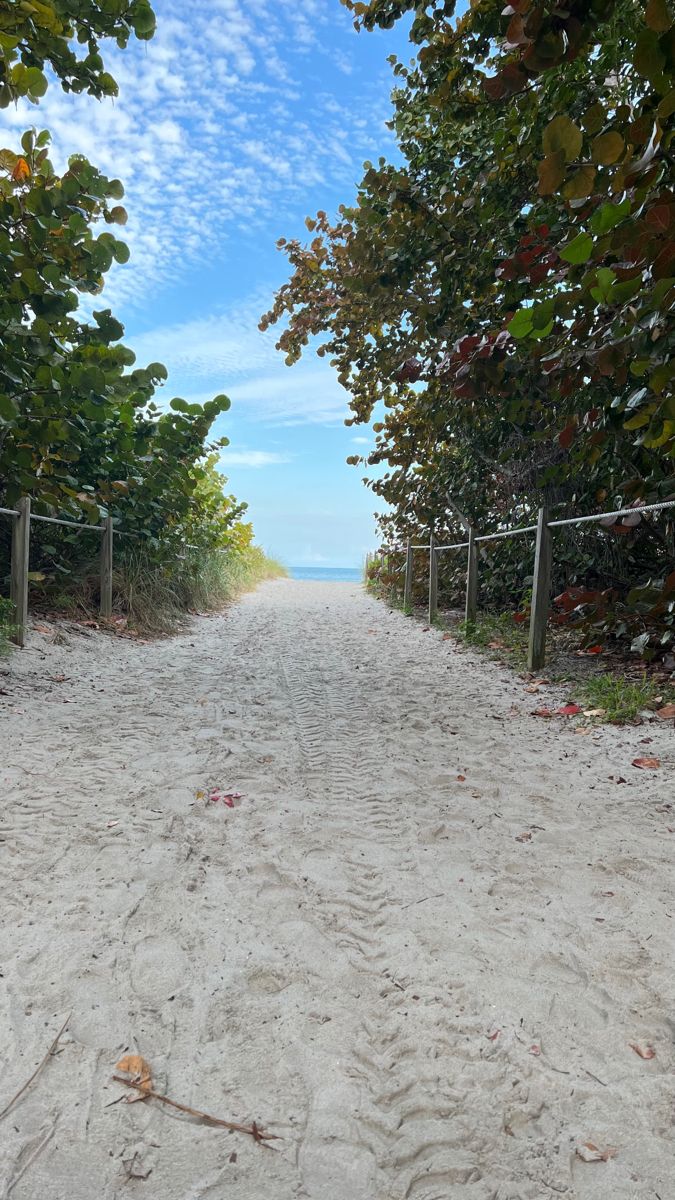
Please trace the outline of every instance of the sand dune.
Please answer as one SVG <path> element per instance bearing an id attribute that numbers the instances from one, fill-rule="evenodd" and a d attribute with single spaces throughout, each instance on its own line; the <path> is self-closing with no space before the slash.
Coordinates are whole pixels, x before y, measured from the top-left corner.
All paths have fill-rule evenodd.
<path id="1" fill-rule="evenodd" d="M 664 1200 L 673 1197 L 675 850 L 675 742 L 672 729 L 650 726 L 575 734 L 574 722 L 538 720 L 521 682 L 375 602 L 351 585 L 280 582 L 266 585 L 222 617 L 199 619 L 178 639 L 146 645 L 65 629 L 65 641 L 37 631 L 0 676 L 2 914 L 0 940 L 0 1110 L 29 1077 L 70 1011 L 70 1025 L 41 1075 L 0 1124 L 0 1197 L 22 1200 L 503 1200 Z M 153 1101 L 113 1103 L 127 1093 L 111 1079 L 116 1061 L 131 1050 L 149 1059 L 158 1091 L 217 1116 L 258 1124 L 281 1136 L 268 1151 L 242 1135 L 202 1125 Z M 575 1150 L 587 1142 L 617 1151 L 608 1161 L 583 1162 Z M 204 801 L 211 788 L 243 793 L 233 808 Z M 657 772 L 635 770 L 631 759 L 646 752 L 663 760 Z"/>

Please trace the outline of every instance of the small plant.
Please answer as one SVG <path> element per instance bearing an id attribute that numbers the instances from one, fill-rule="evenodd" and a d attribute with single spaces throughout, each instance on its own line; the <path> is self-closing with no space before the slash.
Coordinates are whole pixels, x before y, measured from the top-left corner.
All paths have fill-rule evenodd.
<path id="1" fill-rule="evenodd" d="M 10 600 L 6 598 L 0 598 L 0 656 L 4 655 L 8 652 L 11 637 L 14 627 L 14 606 Z"/>
<path id="2" fill-rule="evenodd" d="M 604 710 L 604 716 L 607 721 L 622 723 L 633 721 L 644 710 L 656 707 L 658 699 L 662 698 L 664 704 L 670 700 L 671 688 L 665 696 L 663 685 L 644 676 L 639 682 L 620 675 L 612 674 L 604 674 L 587 680 L 584 686 L 584 695 L 590 705 L 595 708 Z"/>
<path id="3" fill-rule="evenodd" d="M 495 614 L 485 613 L 479 616 L 475 622 L 462 621 L 455 628 L 456 635 L 468 645 L 491 651 L 498 651 L 509 656 L 514 665 L 522 665 L 526 660 L 528 637 L 527 625 L 516 623 L 510 613 Z"/>

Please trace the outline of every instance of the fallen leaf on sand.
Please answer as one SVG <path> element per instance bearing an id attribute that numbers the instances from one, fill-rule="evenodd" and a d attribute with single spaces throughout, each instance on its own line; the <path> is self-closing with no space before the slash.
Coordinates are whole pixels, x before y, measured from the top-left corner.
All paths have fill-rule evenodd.
<path id="1" fill-rule="evenodd" d="M 65 682 L 67 678 L 63 673 L 59 675 L 49 676 L 49 680 L 56 683 L 60 683 Z"/>
<path id="2" fill-rule="evenodd" d="M 537 1057 L 541 1055 L 541 1048 L 538 1044 L 534 1044 L 530 1047 L 528 1052 L 532 1055 Z"/>
<path id="3" fill-rule="evenodd" d="M 656 1050 L 650 1045 L 642 1046 L 636 1043 L 629 1043 L 630 1048 L 641 1058 L 645 1060 L 652 1060 L 656 1055 Z"/>
<path id="4" fill-rule="evenodd" d="M 462 774 L 460 774 L 456 776 L 458 782 L 463 782 L 466 780 L 466 776 Z"/>
<path id="5" fill-rule="evenodd" d="M 123 1057 L 116 1065 L 116 1069 L 129 1077 L 129 1082 L 133 1084 L 140 1094 L 134 1098 L 129 1098 L 128 1102 L 133 1103 L 145 1098 L 144 1094 L 149 1094 L 152 1090 L 152 1075 L 150 1066 L 142 1056 L 135 1054 L 131 1054 Z"/>
<path id="6" fill-rule="evenodd" d="M 632 760 L 632 764 L 634 767 L 647 770 L 659 768 L 661 764 L 659 758 L 643 757 Z"/>
<path id="7" fill-rule="evenodd" d="M 495 1042 L 500 1035 L 501 1030 L 497 1030 L 491 1034 L 486 1035 L 489 1041 Z"/>
<path id="8" fill-rule="evenodd" d="M 675 703 L 671 703 L 657 710 L 657 715 L 660 719 L 665 720 L 675 719 Z"/>
<path id="9" fill-rule="evenodd" d="M 526 687 L 525 691 L 530 694 L 538 694 L 540 689 L 538 684 L 533 684 Z"/>
<path id="10" fill-rule="evenodd" d="M 555 710 L 556 714 L 559 715 L 569 716 L 576 715 L 582 711 L 581 707 L 576 704 L 569 704 Z"/>
<path id="11" fill-rule="evenodd" d="M 33 626 L 34 631 L 43 634 L 50 634 L 54 631 L 51 627 L 39 624 Z"/>
<path id="12" fill-rule="evenodd" d="M 119 823 L 119 819 L 115 819 L 117 820 L 112 820 L 108 822 L 107 823 L 106 828 L 112 828 L 118 825 Z"/>
<path id="13" fill-rule="evenodd" d="M 532 840 L 532 833 L 529 831 L 525 831 L 517 836 L 516 835 L 515 840 L 519 842 L 526 842 Z"/>
<path id="14" fill-rule="evenodd" d="M 606 1162 L 617 1155 L 617 1148 L 608 1146 L 603 1151 L 592 1142 L 585 1142 L 576 1148 L 576 1154 L 583 1162 Z"/>
<path id="15" fill-rule="evenodd" d="M 209 794 L 207 803 L 214 804 L 220 802 L 224 803 L 228 808 L 234 808 L 234 801 L 238 799 L 242 798 L 242 794 L 238 792 L 233 792 L 227 793 L 223 792 L 219 789 L 212 789 Z"/>
<path id="16" fill-rule="evenodd" d="M 442 640 L 452 640 L 452 634 L 448 632 L 445 632 L 442 636 Z"/>
<path id="17" fill-rule="evenodd" d="M 488 648 L 494 650 L 501 649 L 505 649 L 505 643 L 502 641 L 495 641 L 488 643 Z"/>
<path id="18" fill-rule="evenodd" d="M 553 711 L 545 707 L 541 708 L 533 711 L 531 715 L 539 717 L 548 718 L 552 718 L 554 715 Z"/>
<path id="19" fill-rule="evenodd" d="M 607 709 L 601 708 L 596 708 L 594 709 L 584 710 L 584 716 L 590 717 L 601 716 L 605 715 Z"/>

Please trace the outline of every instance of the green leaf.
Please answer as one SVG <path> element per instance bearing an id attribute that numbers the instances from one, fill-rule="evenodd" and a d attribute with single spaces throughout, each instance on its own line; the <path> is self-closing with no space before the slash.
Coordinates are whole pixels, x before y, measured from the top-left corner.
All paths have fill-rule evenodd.
<path id="1" fill-rule="evenodd" d="M 618 160 L 624 150 L 625 146 L 623 137 L 617 131 L 608 131 L 595 138 L 592 144 L 592 155 L 594 162 L 603 165 L 610 165 Z"/>
<path id="2" fill-rule="evenodd" d="M 514 316 L 507 326 L 508 331 L 514 338 L 519 339 L 526 337 L 530 334 L 533 328 L 533 316 L 531 308 L 521 308 Z"/>
<path id="3" fill-rule="evenodd" d="M 6 423 L 10 423 L 14 421 L 18 415 L 18 409 L 13 399 L 9 396 L 5 394 L 0 394 L 0 420 Z"/>
<path id="4" fill-rule="evenodd" d="M 620 203 L 606 202 L 594 213 L 590 220 L 589 225 L 594 234 L 601 235 L 608 232 L 628 216 L 631 210 L 631 200 L 626 196 Z"/>
<path id="5" fill-rule="evenodd" d="M 591 256 L 593 249 L 593 239 L 589 233 L 580 233 L 570 242 L 565 245 L 560 251 L 560 257 L 571 264 L 575 265 L 587 262 Z"/>
<path id="6" fill-rule="evenodd" d="M 565 184 L 562 190 L 566 199 L 584 199 L 593 194 L 596 175 L 596 168 L 591 165 L 583 165 L 575 172 Z"/>
<path id="7" fill-rule="evenodd" d="M 564 115 L 556 116 L 547 126 L 543 135 L 543 147 L 546 155 L 554 155 L 561 152 L 568 162 L 576 158 L 580 153 L 583 143 L 583 134 L 577 125 L 568 117 Z"/>

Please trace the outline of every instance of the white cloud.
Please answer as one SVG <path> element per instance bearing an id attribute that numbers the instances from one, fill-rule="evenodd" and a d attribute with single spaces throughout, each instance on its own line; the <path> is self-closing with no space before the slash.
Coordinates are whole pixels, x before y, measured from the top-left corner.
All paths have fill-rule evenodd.
<path id="1" fill-rule="evenodd" d="M 131 264 L 110 271 L 104 300 L 116 308 L 126 305 L 136 309 L 166 285 L 186 277 L 192 265 L 215 261 L 233 234 L 253 240 L 262 228 L 270 231 L 270 240 L 287 229 L 309 205 L 307 188 L 320 188 L 324 207 L 334 193 L 349 197 L 364 158 L 383 148 L 388 85 L 364 73 L 349 104 L 330 103 L 332 93 L 339 89 L 340 74 L 356 55 L 350 17 L 336 0 L 188 0 L 158 0 L 158 34 L 148 43 L 130 42 L 126 51 L 103 45 L 104 60 L 120 84 L 119 99 L 98 102 L 85 95 L 66 94 L 53 82 L 38 108 L 23 102 L 0 113 L 1 142 L 15 145 L 19 130 L 35 123 L 50 128 L 54 134 L 53 159 L 60 170 L 71 152 L 84 153 L 104 172 L 125 182 L 129 222 L 123 234 L 132 251 Z"/>
<path id="2" fill-rule="evenodd" d="M 260 468 L 272 465 L 286 464 L 291 461 L 290 457 L 282 454 L 259 450 L 246 450 L 238 451 L 224 450 L 220 456 L 220 463 L 224 468 L 239 467 Z"/>
<path id="3" fill-rule="evenodd" d="M 351 439 L 354 444 L 363 445 L 369 445 L 371 440 L 370 438 L 361 436 L 355 436 Z"/>
<path id="4" fill-rule="evenodd" d="M 232 399 L 233 411 L 253 420 L 279 425 L 295 425 L 301 423 L 335 424 L 349 415 L 349 395 L 326 360 L 316 359 L 309 348 L 299 363 L 289 369 L 282 356 L 275 348 L 276 332 L 262 333 L 256 326 L 270 292 L 264 290 L 260 293 L 217 314 L 158 328 L 128 339 L 140 365 L 152 360 L 164 362 L 169 371 L 168 391 L 189 400 L 203 402 L 214 394 L 224 392 Z"/>

